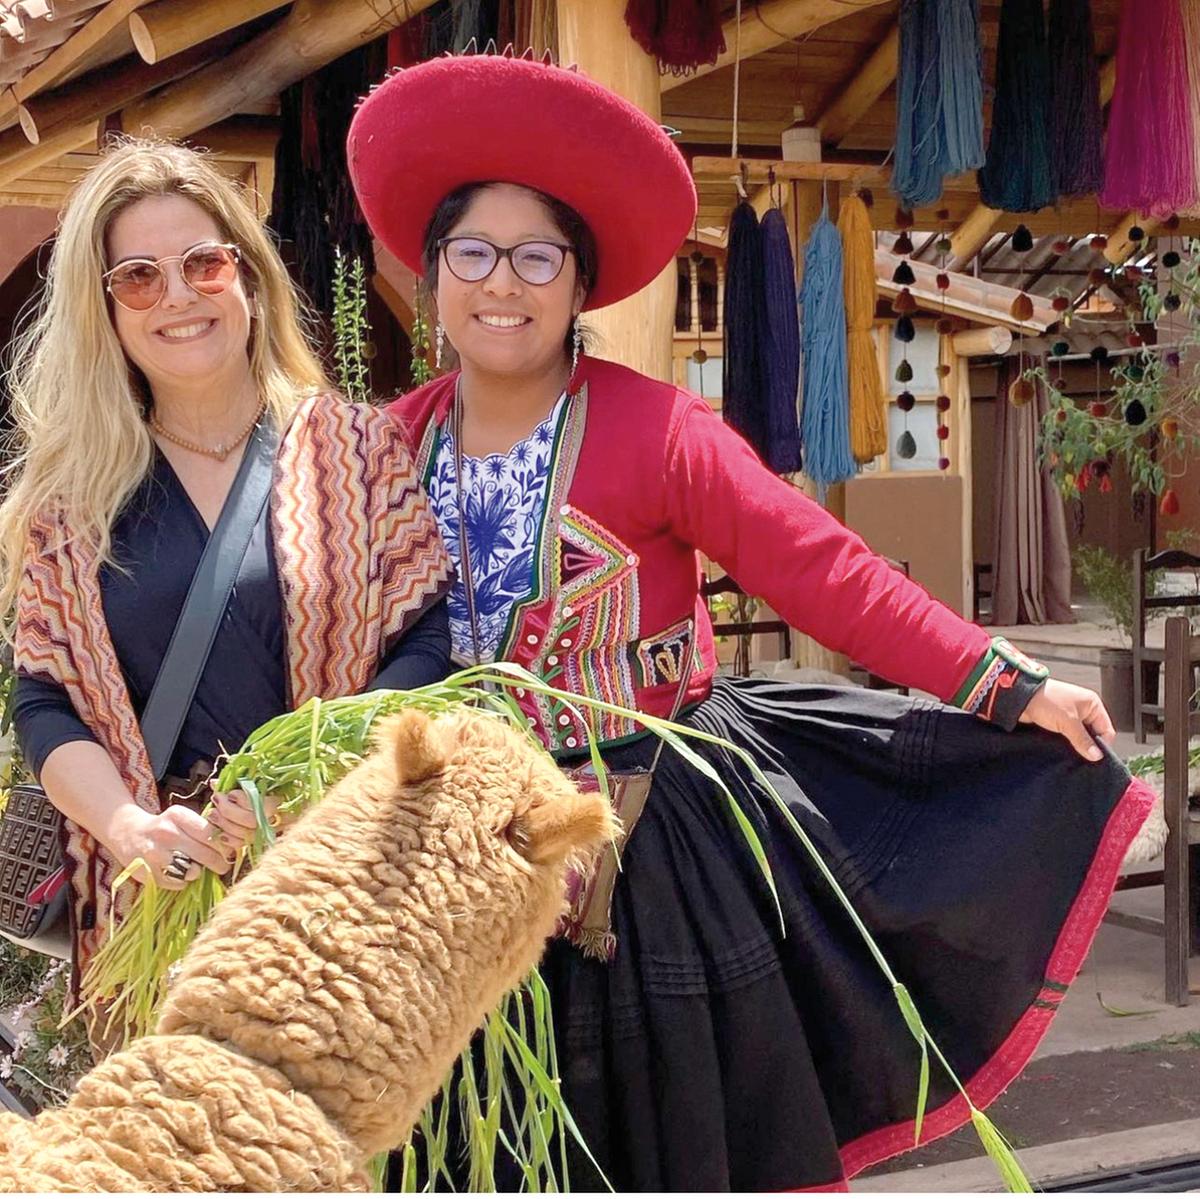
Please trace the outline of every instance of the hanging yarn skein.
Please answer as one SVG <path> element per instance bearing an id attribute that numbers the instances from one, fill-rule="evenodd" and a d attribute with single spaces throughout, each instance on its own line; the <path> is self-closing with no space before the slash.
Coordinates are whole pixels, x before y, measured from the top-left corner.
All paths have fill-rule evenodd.
<path id="1" fill-rule="evenodd" d="M 801 302 L 804 316 L 803 335 L 804 402 L 801 419 L 806 475 L 817 484 L 821 501 L 827 486 L 853 477 L 857 469 L 850 443 L 845 305 L 842 281 L 842 241 L 824 206 L 819 220 L 813 224 L 805 251 Z"/>
<path id="2" fill-rule="evenodd" d="M 722 27 L 720 0 L 629 0 L 623 17 L 633 37 L 644 50 L 656 58 L 662 71 L 682 75 L 702 65 L 714 65 L 726 48 Z"/>
<path id="3" fill-rule="evenodd" d="M 887 422 L 882 383 L 873 330 L 877 298 L 874 237 L 867 208 L 860 196 L 853 194 L 841 203 L 837 227 L 842 241 L 844 298 L 847 331 L 849 410 L 851 450 L 856 461 L 864 464 L 887 451 Z"/>
<path id="4" fill-rule="evenodd" d="M 983 88 L 977 0 L 902 0 L 899 17 L 899 57 L 897 77 L 897 116 L 892 189 L 907 210 L 932 203 L 942 195 L 944 177 L 980 167 L 984 161 L 983 138 Z"/>
<path id="5" fill-rule="evenodd" d="M 1055 198 L 1049 151 L 1048 103 L 1050 83 L 1043 0 L 1002 0 L 996 67 L 996 84 L 986 162 L 978 175 L 981 201 L 987 206 L 1009 212 L 1031 212 L 1052 204 Z"/>
<path id="6" fill-rule="evenodd" d="M 726 264 L 723 334 L 723 391 L 722 410 L 725 421 L 742 435 L 765 461 L 769 444 L 764 401 L 764 374 L 760 357 L 760 331 L 764 325 L 763 257 L 761 231 L 757 214 L 750 202 L 742 200 L 730 216 Z"/>
<path id="7" fill-rule="evenodd" d="M 795 270 L 786 219 L 778 208 L 772 207 L 763 218 L 760 227 L 763 267 L 763 299 L 760 350 L 764 387 L 766 443 L 763 456 L 768 466 L 778 474 L 791 473 L 801 469 L 801 443 L 797 408 L 800 366 L 800 331 L 795 286 Z"/>
<path id="8" fill-rule="evenodd" d="M 1054 189 L 1056 197 L 1076 197 L 1097 193 L 1103 184 L 1103 122 L 1099 92 L 1099 74 L 1095 52 L 1090 0 L 1051 0 L 1048 22 L 1050 141 L 1050 158 Z"/>
<path id="9" fill-rule="evenodd" d="M 1136 210 L 1158 216 L 1189 208 L 1197 202 L 1195 150 L 1184 21 L 1179 0 L 1140 0 L 1124 4 L 1118 37 L 1116 85 L 1109 116 L 1104 185 L 1100 200 L 1107 207 Z"/>

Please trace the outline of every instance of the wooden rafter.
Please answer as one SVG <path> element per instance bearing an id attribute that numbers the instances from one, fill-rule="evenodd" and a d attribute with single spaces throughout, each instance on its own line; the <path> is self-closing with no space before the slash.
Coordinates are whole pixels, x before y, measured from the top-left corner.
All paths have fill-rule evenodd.
<path id="1" fill-rule="evenodd" d="M 739 53 L 742 60 L 844 18 L 851 13 L 880 5 L 888 0 L 862 0 L 849 8 L 844 0 L 763 0 L 763 2 L 747 6 L 742 15 L 740 34 L 736 18 L 727 19 L 723 28 L 726 50 L 713 65 L 705 64 L 687 76 L 663 75 L 661 82 L 662 91 L 669 91 L 693 79 L 732 64 Z"/>
<path id="2" fill-rule="evenodd" d="M 1108 243 L 1103 252 L 1106 260 L 1115 265 L 1123 263 L 1134 251 L 1138 243 L 1129 238 L 1130 230 L 1136 226 L 1142 229 L 1146 238 L 1161 230 L 1162 222 L 1152 217 L 1142 215 L 1136 212 L 1130 212 L 1118 223 L 1108 235 Z"/>
<path id="3" fill-rule="evenodd" d="M 896 79 L 899 53 L 899 27 L 896 23 L 872 52 L 847 85 L 822 112 L 816 123 L 824 143 L 837 145 L 869 111 Z"/>
<path id="4" fill-rule="evenodd" d="M 285 0 L 207 0 L 206 4 L 193 0 L 158 0 L 129 16 L 130 33 L 136 50 L 147 63 L 157 63 L 281 7 Z"/>

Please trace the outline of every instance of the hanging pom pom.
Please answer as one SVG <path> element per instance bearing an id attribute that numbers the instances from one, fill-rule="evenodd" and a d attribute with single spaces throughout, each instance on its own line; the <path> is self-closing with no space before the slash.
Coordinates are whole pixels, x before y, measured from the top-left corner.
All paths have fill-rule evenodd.
<path id="1" fill-rule="evenodd" d="M 1060 340 L 1053 343 L 1050 350 L 1051 355 L 1055 357 L 1062 357 L 1068 354 L 1070 349 L 1069 343 L 1063 340 Z"/>
<path id="2" fill-rule="evenodd" d="M 1162 255 L 1162 265 L 1167 269 L 1172 270 L 1178 267 L 1181 261 L 1181 257 L 1178 252 L 1171 250 Z"/>
<path id="3" fill-rule="evenodd" d="M 949 335 L 955 332 L 955 322 L 952 318 L 946 317 L 941 317 L 935 323 L 935 330 L 940 335 Z"/>
<path id="4" fill-rule="evenodd" d="M 1013 301 L 1010 307 L 1010 312 L 1013 318 L 1020 322 L 1027 322 L 1032 319 L 1034 312 L 1034 305 L 1028 294 L 1021 292 Z"/>
<path id="5" fill-rule="evenodd" d="M 1032 380 L 1020 375 L 1009 388 L 1008 398 L 1012 404 L 1019 407 L 1027 405 L 1035 398 L 1035 388 Z"/>
<path id="6" fill-rule="evenodd" d="M 1070 306 L 1070 300 L 1068 296 L 1064 294 L 1055 294 L 1051 300 L 1051 306 L 1057 312 L 1061 313 L 1066 311 Z"/>
<path id="7" fill-rule="evenodd" d="M 1102 344 L 1098 344 L 1089 352 L 1089 356 L 1093 362 L 1100 364 L 1107 363 L 1109 356 L 1108 348 Z"/>
<path id="8" fill-rule="evenodd" d="M 1167 489 L 1162 495 L 1159 508 L 1160 513 L 1165 516 L 1173 516 L 1178 514 L 1180 510 L 1180 502 L 1176 493 L 1173 489 Z"/>
<path id="9" fill-rule="evenodd" d="M 902 359 L 895 372 L 895 381 L 901 383 L 908 383 L 913 379 L 914 375 L 912 366 L 907 359 Z"/>
<path id="10" fill-rule="evenodd" d="M 1135 382 L 1139 382 L 1144 378 L 1145 370 L 1140 364 L 1132 363 L 1126 367 L 1126 374 L 1129 379 Z"/>
<path id="11" fill-rule="evenodd" d="M 1102 234 L 1092 236 L 1089 242 L 1090 247 L 1098 252 L 1102 252 L 1107 248 L 1108 240 L 1106 236 Z"/>
<path id="12" fill-rule="evenodd" d="M 1187 46 L 1180 0 L 1140 0 L 1123 4 L 1118 35 L 1116 85 L 1108 116 L 1104 186 L 1100 198 L 1105 207 L 1161 215 L 1192 207 L 1198 199 Z"/>
<path id="13" fill-rule="evenodd" d="M 708 359 L 708 353 L 701 347 L 695 350 L 691 356 L 693 361 L 702 366 Z"/>
<path id="14" fill-rule="evenodd" d="M 892 252 L 899 255 L 912 255 L 914 247 L 911 238 L 908 232 L 902 232 L 895 240 L 892 247 Z"/>
<path id="15" fill-rule="evenodd" d="M 893 310 L 898 314 L 910 314 L 916 311 L 917 307 L 916 301 L 909 290 L 906 288 L 899 292 L 892 302 Z"/>
<path id="16" fill-rule="evenodd" d="M 948 364 L 942 363 L 936 367 L 936 373 L 939 378 L 947 378 L 951 373 L 951 368 Z"/>
<path id="17" fill-rule="evenodd" d="M 766 442 L 764 460 L 777 475 L 800 470 L 801 449 L 798 407 L 800 372 L 800 331 L 795 289 L 795 266 L 791 250 L 786 218 L 780 209 L 772 207 L 763 218 L 760 228 L 763 253 L 763 283 L 765 299 L 760 337 L 760 350 L 763 370 Z"/>
<path id="18" fill-rule="evenodd" d="M 934 203 L 942 193 L 944 177 L 977 168 L 983 161 L 983 94 L 982 61 L 977 0 L 905 0 L 900 4 L 896 134 L 891 188 L 908 208 Z"/>
<path id="19" fill-rule="evenodd" d="M 1024 253 L 1033 250 L 1033 239 L 1031 231 L 1025 224 L 1020 224 L 1014 232 L 1011 241 L 1013 251 Z"/>
<path id="20" fill-rule="evenodd" d="M 950 288 L 951 282 L 949 275 L 943 272 L 937 275 L 936 280 L 936 286 L 938 290 L 945 291 Z"/>
<path id="21" fill-rule="evenodd" d="M 1109 279 L 1107 270 L 1100 268 L 1092 268 L 1088 273 L 1088 282 L 1093 287 L 1100 287 L 1105 285 Z"/>
<path id="22" fill-rule="evenodd" d="M 1108 405 L 1101 401 L 1092 401 L 1089 405 L 1089 411 L 1092 416 L 1097 419 L 1104 419 L 1108 417 Z"/>
<path id="23" fill-rule="evenodd" d="M 1162 434 L 1165 438 L 1172 440 L 1178 436 L 1179 429 L 1178 422 L 1175 418 L 1168 417 L 1163 420 L 1160 426 Z"/>
<path id="24" fill-rule="evenodd" d="M 1092 25 L 1090 0 L 1051 0 L 1048 23 L 1048 59 L 1053 68 L 1049 76 L 1050 156 L 1055 196 L 1074 197 L 1094 194 L 1100 189 L 1103 179 L 1103 159 L 1102 146 L 1103 122 L 1099 91 L 1099 77 Z"/>
<path id="25" fill-rule="evenodd" d="M 949 255 L 953 250 L 953 243 L 949 237 L 943 236 L 938 238 L 935 244 L 935 249 L 939 255 Z"/>
<path id="26" fill-rule="evenodd" d="M 1042 0 L 1003 0 L 996 64 L 996 88 L 986 161 L 979 173 L 980 199 L 988 206 L 1010 212 L 1031 212 L 1054 203 L 1054 188 L 1049 157 L 1048 130 L 1049 62 Z"/>
<path id="27" fill-rule="evenodd" d="M 867 207 L 859 196 L 851 195 L 841 205 L 838 224 L 843 250 L 843 281 L 847 334 L 851 450 L 857 462 L 867 463 L 886 452 L 888 432 L 886 407 L 873 330 L 877 299 L 874 239 Z"/>
<path id="28" fill-rule="evenodd" d="M 950 459 L 946 457 L 940 457 L 938 460 L 938 469 L 944 471 L 948 470 L 950 466 Z"/>
<path id="29" fill-rule="evenodd" d="M 950 435 L 950 429 L 944 425 L 939 425 L 936 430 L 936 435 L 939 441 L 947 441 Z"/>
<path id="30" fill-rule="evenodd" d="M 903 343 L 911 343 L 915 338 L 915 326 L 911 317 L 907 316 L 900 316 L 896 321 L 894 331 L 894 335 L 897 340 Z"/>
<path id="31" fill-rule="evenodd" d="M 1141 401 L 1135 397 L 1129 402 L 1124 411 L 1124 418 L 1127 424 L 1134 427 L 1144 424 L 1147 418 L 1147 412 Z"/>
<path id="32" fill-rule="evenodd" d="M 1052 248 L 1055 255 L 1062 256 L 1066 254 L 1070 251 L 1072 243 L 1068 240 L 1060 238 L 1054 242 Z"/>
<path id="33" fill-rule="evenodd" d="M 916 280 L 915 275 L 911 266 L 907 261 L 901 261 L 895 269 L 892 278 L 892 282 L 904 287 L 908 287 L 914 284 Z"/>
<path id="34" fill-rule="evenodd" d="M 1168 368 L 1177 369 L 1181 366 L 1181 356 L 1179 352 L 1172 350 L 1165 355 L 1164 360 Z"/>
<path id="35" fill-rule="evenodd" d="M 1132 225 L 1128 231 L 1127 236 L 1129 241 L 1134 244 L 1140 244 L 1145 238 L 1145 231 L 1140 225 Z"/>
<path id="36" fill-rule="evenodd" d="M 1144 338 L 1137 331 L 1133 331 L 1126 335 L 1126 343 L 1132 348 L 1138 348 L 1144 345 Z"/>
<path id="37" fill-rule="evenodd" d="M 937 396 L 935 403 L 939 412 L 945 412 L 949 410 L 951 406 L 951 398 L 943 393 Z"/>
<path id="38" fill-rule="evenodd" d="M 899 394 L 896 399 L 897 407 L 903 412 L 908 412 L 912 411 L 916 402 L 915 397 L 910 391 L 905 391 Z"/>
<path id="39" fill-rule="evenodd" d="M 904 460 L 911 460 L 916 456 L 917 450 L 915 439 L 910 431 L 904 430 L 900 435 L 897 441 L 896 448 L 897 457 Z"/>
<path id="40" fill-rule="evenodd" d="M 911 208 L 898 207 L 895 211 L 893 221 L 895 229 L 902 230 L 907 230 L 913 227 L 915 220 Z"/>
<path id="41" fill-rule="evenodd" d="M 1163 299 L 1163 305 L 1166 310 L 1171 312 L 1178 311 L 1181 306 L 1181 298 L 1179 294 L 1175 292 L 1168 292 Z"/>

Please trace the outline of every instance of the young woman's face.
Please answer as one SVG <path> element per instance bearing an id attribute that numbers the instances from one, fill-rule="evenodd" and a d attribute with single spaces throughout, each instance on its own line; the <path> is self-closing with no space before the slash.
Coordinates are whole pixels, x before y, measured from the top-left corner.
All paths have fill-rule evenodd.
<path id="1" fill-rule="evenodd" d="M 514 269 L 511 260 L 500 256 L 488 277 L 476 282 L 462 281 L 449 267 L 446 251 L 439 251 L 436 293 L 437 311 L 449 341 L 465 364 L 496 374 L 530 374 L 552 369 L 565 359 L 564 342 L 569 327 L 584 301 L 574 254 L 567 252 L 559 275 L 547 284 L 526 282 Z M 492 184 L 478 193 L 446 237 L 480 239 L 503 249 L 529 242 L 566 244 L 565 238 L 542 201 L 528 189 L 510 184 Z M 540 258 L 536 253 L 524 273 L 532 274 Z"/>
<path id="2" fill-rule="evenodd" d="M 249 371 L 248 349 L 252 304 L 239 269 L 229 285 L 217 294 L 201 294 L 185 282 L 178 257 L 202 243 L 228 243 L 214 219 L 195 202 L 178 194 L 143 198 L 122 211 L 111 221 L 106 238 L 108 271 L 127 259 L 176 259 L 162 264 L 166 286 L 158 303 L 145 311 L 132 311 L 110 300 L 113 327 L 127 356 L 143 372 L 152 389 L 210 378 L 228 381 L 231 369 L 243 365 Z"/>

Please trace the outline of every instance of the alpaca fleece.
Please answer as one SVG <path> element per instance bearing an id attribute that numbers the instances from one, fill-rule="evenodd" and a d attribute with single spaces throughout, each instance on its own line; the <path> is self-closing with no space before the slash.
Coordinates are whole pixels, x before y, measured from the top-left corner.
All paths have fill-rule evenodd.
<path id="1" fill-rule="evenodd" d="M 67 1105 L 29 1120 L 0 1117 L 0 1191 L 319 1191 L 364 1189 L 366 1157 L 401 1143 L 482 1019 L 536 962 L 563 909 L 564 867 L 594 851 L 615 832 L 612 814 L 599 795 L 578 793 L 547 756 L 501 720 L 466 710 L 435 720 L 412 710 L 384 723 L 375 752 L 293 827 L 221 904 L 183 961 L 156 1032 L 103 1062 L 85 1078 Z"/>

